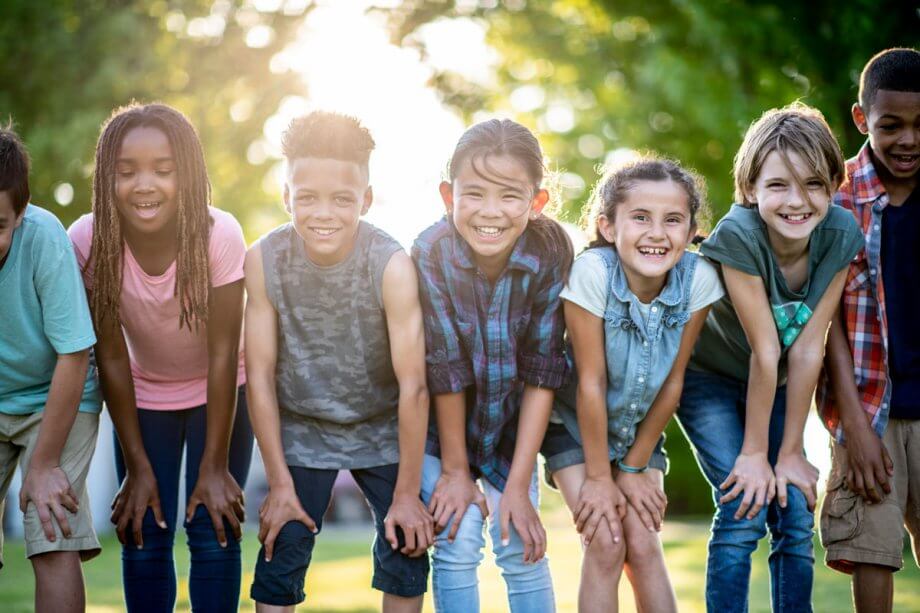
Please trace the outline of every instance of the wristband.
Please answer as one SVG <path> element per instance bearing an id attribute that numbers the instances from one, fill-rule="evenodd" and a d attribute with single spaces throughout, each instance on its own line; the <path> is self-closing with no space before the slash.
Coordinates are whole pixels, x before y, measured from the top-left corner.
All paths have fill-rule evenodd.
<path id="1" fill-rule="evenodd" d="M 621 460 L 617 462 L 617 468 L 621 471 L 625 473 L 634 474 L 639 474 L 644 473 L 649 469 L 648 465 L 641 467 L 634 467 L 626 464 Z"/>

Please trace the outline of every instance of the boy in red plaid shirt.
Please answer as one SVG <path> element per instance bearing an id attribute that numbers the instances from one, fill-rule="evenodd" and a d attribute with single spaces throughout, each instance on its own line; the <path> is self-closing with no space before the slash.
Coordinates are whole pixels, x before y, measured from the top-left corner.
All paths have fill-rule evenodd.
<path id="1" fill-rule="evenodd" d="M 852 575 L 856 611 L 892 611 L 893 572 L 902 567 L 903 523 L 913 538 L 915 559 L 920 545 L 920 323 L 915 314 L 920 298 L 920 285 L 912 279 L 920 262 L 920 191 L 917 178 L 920 167 L 920 52 L 912 49 L 889 49 L 874 56 L 865 66 L 860 79 L 859 100 L 852 108 L 853 121 L 868 140 L 857 155 L 847 162 L 847 178 L 834 201 L 852 211 L 866 236 L 866 247 L 851 263 L 840 309 L 829 331 L 825 378 L 818 391 L 818 406 L 826 425 L 835 436 L 832 468 L 821 518 L 821 535 L 828 566 Z"/>

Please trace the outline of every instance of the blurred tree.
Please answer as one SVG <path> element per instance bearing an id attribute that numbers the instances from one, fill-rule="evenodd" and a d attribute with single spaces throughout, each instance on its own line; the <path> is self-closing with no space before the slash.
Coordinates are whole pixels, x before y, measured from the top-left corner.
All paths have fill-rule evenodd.
<path id="1" fill-rule="evenodd" d="M 288 71 L 288 67 L 271 59 L 289 42 L 308 7 L 307 0 L 282 0 L 255 2 L 247 0 L 161 0 L 149 1 L 59 0 L 4 0 L 0 5 L 0 74 L 0 120 L 11 118 L 33 156 L 32 189 L 34 201 L 52 209 L 66 225 L 90 208 L 93 158 L 100 125 L 114 108 L 135 99 L 142 102 L 159 100 L 175 106 L 187 114 L 200 133 L 208 163 L 216 205 L 234 212 L 245 226 L 250 214 L 274 206 L 261 184 L 272 162 L 263 155 L 247 155 L 253 142 L 260 141 L 265 120 L 277 110 L 285 95 L 304 95 L 302 80 Z"/>
<path id="2" fill-rule="evenodd" d="M 425 57 L 424 26 L 443 19 L 468 18 L 481 23 L 498 57 L 492 83 L 475 83 L 456 73 L 438 72 L 432 80 L 446 102 L 474 122 L 482 112 L 508 115 L 538 130 L 544 151 L 555 164 L 578 177 L 562 176 L 567 197 L 562 217 L 577 220 L 596 176 L 596 166 L 619 150 L 653 150 L 676 158 L 700 172 L 707 180 L 716 220 L 732 202 L 731 163 L 746 127 L 766 109 L 801 100 L 822 109 L 848 157 L 856 152 L 863 139 L 851 124 L 848 110 L 856 98 L 859 72 L 869 57 L 888 46 L 917 46 L 920 21 L 916 4 L 899 0 L 812 1 L 670 0 L 408 0 L 386 12 L 393 40 L 417 47 Z M 667 430 L 671 472 L 667 483 L 671 512 L 706 514 L 712 510 L 711 490 L 700 475 L 688 444 L 674 421 Z"/>
<path id="3" fill-rule="evenodd" d="M 439 72 L 432 80 L 446 101 L 472 121 L 479 111 L 505 113 L 539 130 L 544 149 L 555 164 L 579 176 L 588 187 L 581 189 L 574 177 L 562 184 L 569 184 L 566 218 L 576 219 L 595 177 L 595 167 L 616 149 L 653 150 L 679 159 L 702 174 L 708 181 L 716 218 L 731 204 L 731 161 L 747 125 L 766 109 L 799 99 L 822 109 L 848 155 L 856 151 L 862 139 L 851 125 L 848 109 L 856 97 L 858 74 L 868 57 L 886 47 L 918 44 L 920 23 L 916 3 L 894 0 L 815 1 L 667 0 L 408 0 L 386 12 L 393 39 L 425 50 L 419 32 L 427 23 L 446 18 L 473 18 L 486 27 L 488 43 L 499 53 L 494 83 L 476 84 L 457 74 Z"/>

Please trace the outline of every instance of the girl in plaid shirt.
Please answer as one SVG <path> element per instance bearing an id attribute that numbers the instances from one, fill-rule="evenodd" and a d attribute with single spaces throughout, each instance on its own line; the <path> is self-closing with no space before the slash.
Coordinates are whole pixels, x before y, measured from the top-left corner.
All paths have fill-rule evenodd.
<path id="1" fill-rule="evenodd" d="M 547 426 L 555 389 L 562 385 L 565 368 L 562 313 L 559 299 L 573 255 L 571 245 L 561 226 L 542 215 L 550 195 L 541 185 L 545 169 L 539 144 L 529 129 L 509 120 L 492 120 L 475 125 L 461 137 L 450 162 L 449 179 L 439 187 L 448 215 L 418 236 L 411 252 L 419 270 L 425 332 L 428 381 L 434 414 L 428 440 L 422 478 L 422 494 L 439 528 L 432 559 L 435 606 L 438 611 L 478 611 L 477 567 L 482 557 L 484 520 L 488 517 L 495 555 L 507 583 L 511 611 L 534 613 L 554 610 L 553 589 L 545 553 L 546 535 L 538 515 L 536 456 Z"/>

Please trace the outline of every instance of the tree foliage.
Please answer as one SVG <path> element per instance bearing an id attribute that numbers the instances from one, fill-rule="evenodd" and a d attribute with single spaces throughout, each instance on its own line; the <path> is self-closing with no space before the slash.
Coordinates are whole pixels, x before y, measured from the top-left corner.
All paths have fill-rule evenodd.
<path id="1" fill-rule="evenodd" d="M 582 177 L 590 187 L 596 175 L 595 168 L 608 152 L 621 148 L 656 151 L 677 158 L 706 177 L 717 215 L 731 203 L 731 161 L 747 125 L 766 109 L 801 100 L 822 109 L 848 155 L 855 152 L 863 138 L 850 126 L 849 109 L 856 96 L 859 71 L 870 56 L 887 47 L 917 45 L 920 22 L 916 5 L 898 0 L 746 2 L 742 0 L 410 0 L 387 12 L 393 40 L 423 46 L 416 34 L 422 26 L 438 19 L 464 17 L 480 20 L 499 56 L 494 84 L 475 84 L 456 74 L 440 73 L 433 80 L 445 99 L 471 119 L 480 110 L 506 113 L 539 130 L 543 146 L 553 161 Z M 567 205 L 568 217 L 575 218 L 587 195 L 584 191 Z M 525 94 L 540 101 L 534 106 L 514 102 Z"/>
<path id="2" fill-rule="evenodd" d="M 300 80 L 282 69 L 275 73 L 269 70 L 270 59 L 288 43 L 307 9 L 306 2 L 275 2 L 271 10 L 257 11 L 251 2 L 240 0 L 157 0 L 152 2 L 88 0 L 4 0 L 0 5 L 0 92 L 0 118 L 11 118 L 29 148 L 33 161 L 31 183 L 34 201 L 52 209 L 66 224 L 91 208 L 91 176 L 95 144 L 101 124 L 115 108 L 133 100 L 148 102 L 157 100 L 172 104 L 187 114 L 200 133 L 210 171 L 215 204 L 234 212 L 244 224 L 251 211 L 271 204 L 261 184 L 271 160 L 247 162 L 249 144 L 261 137 L 264 124 L 285 96 L 304 94 Z M 53 190 L 63 182 L 73 186 L 73 203 L 66 207 L 54 205 Z"/>

